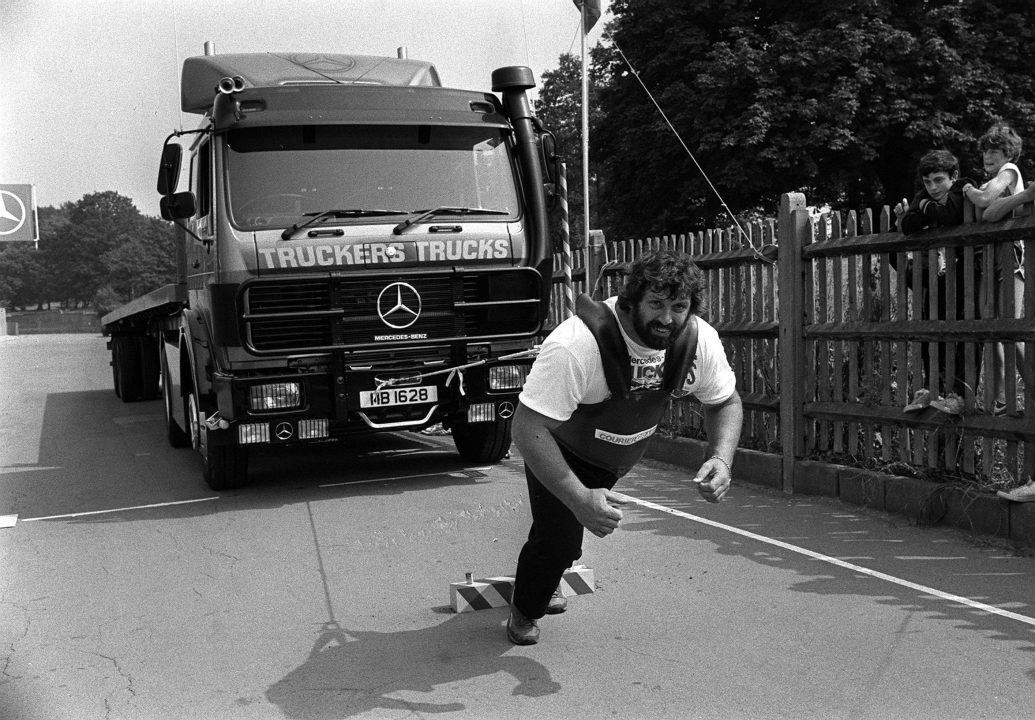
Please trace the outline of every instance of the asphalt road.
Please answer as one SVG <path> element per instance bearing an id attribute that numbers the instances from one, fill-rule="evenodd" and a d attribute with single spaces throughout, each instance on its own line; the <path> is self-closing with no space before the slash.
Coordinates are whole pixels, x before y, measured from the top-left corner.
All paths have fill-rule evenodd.
<path id="1" fill-rule="evenodd" d="M 0 337 L 0 516 L 18 514 L 17 523 L 0 531 L 0 716 L 3 720 L 334 718 L 1010 718 L 1035 718 L 1035 561 L 946 528 L 921 529 L 829 499 L 787 497 L 739 479 L 719 506 L 698 500 L 679 468 L 642 464 L 617 488 L 633 498 L 620 529 L 606 540 L 587 536 L 583 563 L 594 570 L 597 592 L 572 598 L 568 613 L 544 620 L 541 644 L 515 648 L 504 637 L 505 608 L 455 614 L 449 606 L 449 582 L 510 573 L 529 518 L 519 457 L 493 467 L 464 467 L 447 438 L 399 432 L 351 449 L 333 445 L 304 454 L 267 452 L 255 459 L 253 483 L 235 492 L 214 493 L 204 485 L 196 457 L 165 445 L 160 402 L 124 404 L 114 396 L 103 338 L 83 335 Z"/>

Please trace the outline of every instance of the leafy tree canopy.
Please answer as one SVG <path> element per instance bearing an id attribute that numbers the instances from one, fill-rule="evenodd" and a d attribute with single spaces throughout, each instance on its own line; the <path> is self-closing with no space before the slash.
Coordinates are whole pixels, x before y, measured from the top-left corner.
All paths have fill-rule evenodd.
<path id="1" fill-rule="evenodd" d="M 1027 0 L 848 0 L 842 3 L 770 0 L 698 0 L 690 4 L 656 0 L 612 0 L 608 40 L 594 53 L 601 115 L 591 128 L 591 165 L 601 177 L 599 203 L 606 224 L 618 238 L 680 231 L 708 226 L 722 207 L 619 53 L 620 48 L 732 210 L 738 214 L 760 207 L 774 209 L 781 192 L 803 191 L 811 204 L 829 203 L 842 207 L 876 207 L 913 194 L 917 158 L 931 148 L 948 148 L 959 157 L 964 175 L 982 178 L 976 140 L 995 120 L 1008 121 L 1022 136 L 1035 141 L 1035 86 L 1024 58 L 1035 40 L 1035 4 Z M 1032 165 L 1022 161 L 1022 170 L 1033 179 Z"/>
<path id="2" fill-rule="evenodd" d="M 143 216 L 128 198 L 112 190 L 84 195 L 79 201 L 65 203 L 59 208 L 39 207 L 40 238 L 37 249 L 26 243 L 0 243 L 0 302 L 15 307 L 40 307 L 51 302 L 59 302 L 68 308 L 94 303 L 100 292 L 104 298 L 102 311 L 175 279 L 173 225 L 159 219 Z"/>

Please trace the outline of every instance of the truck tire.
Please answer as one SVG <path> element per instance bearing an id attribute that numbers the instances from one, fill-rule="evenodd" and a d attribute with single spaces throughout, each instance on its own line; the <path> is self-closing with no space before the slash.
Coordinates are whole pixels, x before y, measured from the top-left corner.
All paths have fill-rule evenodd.
<path id="1" fill-rule="evenodd" d="M 477 463 L 494 463 L 504 458 L 508 451 L 511 443 L 511 423 L 510 418 L 489 423 L 468 423 L 464 421 L 454 421 L 452 428 L 452 436 L 459 455 L 465 460 Z"/>
<path id="2" fill-rule="evenodd" d="M 199 417 L 199 401 L 193 387 L 187 397 L 186 410 L 190 433 L 191 444 L 201 455 L 203 466 L 203 478 L 212 490 L 219 491 L 234 489 L 244 484 L 247 478 L 248 464 L 248 456 L 247 449 L 233 444 L 220 445 L 202 441 L 202 429 Z"/>
<path id="3" fill-rule="evenodd" d="M 191 446 L 191 440 L 189 432 L 179 426 L 175 418 L 173 410 L 175 406 L 174 403 L 183 403 L 182 397 L 172 395 L 170 375 L 166 353 L 161 350 L 160 357 L 161 386 L 165 416 L 167 435 L 167 439 L 170 445 L 175 448 L 183 448 Z"/>
<path id="4" fill-rule="evenodd" d="M 138 336 L 140 363 L 140 398 L 146 401 L 155 400 L 162 396 L 159 380 L 160 376 L 160 364 L 159 345 L 157 341 L 146 336 Z"/>
<path id="5" fill-rule="evenodd" d="M 204 478 L 211 489 L 217 491 L 234 489 L 244 484 L 247 476 L 248 466 L 248 455 L 246 449 L 235 445 L 210 445 L 204 457 Z"/>
<path id="6" fill-rule="evenodd" d="M 141 383 L 142 378 L 140 344 L 137 337 L 133 336 L 121 335 L 113 338 L 112 349 L 113 376 L 116 394 L 126 403 L 141 399 L 142 390 Z"/>

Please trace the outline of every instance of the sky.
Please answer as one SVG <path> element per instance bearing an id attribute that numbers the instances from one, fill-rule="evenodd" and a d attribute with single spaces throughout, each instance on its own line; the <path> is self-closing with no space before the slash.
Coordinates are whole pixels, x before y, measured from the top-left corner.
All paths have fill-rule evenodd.
<path id="1" fill-rule="evenodd" d="M 247 52 L 319 52 L 393 56 L 404 46 L 410 58 L 434 63 L 445 86 L 490 91 L 492 70 L 509 65 L 529 65 L 539 85 L 544 71 L 555 69 L 562 53 L 580 54 L 579 11 L 569 0 L 1 0 L 0 11 L 0 184 L 34 184 L 38 206 L 56 206 L 93 192 L 114 190 L 130 198 L 141 212 L 157 217 L 159 196 L 154 188 L 162 143 L 171 130 L 197 127 L 197 116 L 179 112 L 179 79 L 183 58 L 203 54 L 204 42 L 212 41 L 216 53 Z M 608 15 L 606 11 L 587 38 L 588 47 L 596 44 Z"/>

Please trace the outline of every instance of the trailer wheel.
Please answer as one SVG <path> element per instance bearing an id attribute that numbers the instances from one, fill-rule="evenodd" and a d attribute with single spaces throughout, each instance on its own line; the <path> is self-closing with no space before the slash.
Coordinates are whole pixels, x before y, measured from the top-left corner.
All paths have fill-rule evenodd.
<path id="1" fill-rule="evenodd" d="M 201 456 L 203 464 L 203 477 L 211 489 L 217 491 L 234 489 L 245 483 L 248 469 L 248 456 L 246 448 L 230 444 L 214 444 L 208 439 L 209 430 L 202 425 L 199 415 L 200 407 L 196 393 L 192 388 L 187 398 L 187 412 L 191 443 Z"/>
<path id="2" fill-rule="evenodd" d="M 452 427 L 452 436 L 459 455 L 465 460 L 477 463 L 494 463 L 504 458 L 508 451 L 511 443 L 511 423 L 510 418 L 489 423 L 469 423 L 465 421 L 454 421 Z"/>
<path id="3" fill-rule="evenodd" d="M 122 335 L 113 338 L 112 347 L 113 376 L 116 394 L 125 402 L 132 402 L 140 399 L 142 392 L 141 382 L 142 376 L 140 344 L 135 336 Z"/>
<path id="4" fill-rule="evenodd" d="M 182 397 L 172 395 L 171 378 L 165 351 L 160 351 L 161 388 L 164 408 L 168 443 L 175 448 L 182 448 L 191 446 L 191 438 L 188 432 L 181 428 L 177 422 L 173 411 L 175 402 L 182 402 Z"/>
<path id="5" fill-rule="evenodd" d="M 161 390 L 159 384 L 160 366 L 159 343 L 152 338 L 145 336 L 138 336 L 140 363 L 140 393 L 141 399 L 146 401 L 158 399 L 161 395 Z"/>

